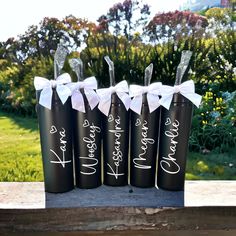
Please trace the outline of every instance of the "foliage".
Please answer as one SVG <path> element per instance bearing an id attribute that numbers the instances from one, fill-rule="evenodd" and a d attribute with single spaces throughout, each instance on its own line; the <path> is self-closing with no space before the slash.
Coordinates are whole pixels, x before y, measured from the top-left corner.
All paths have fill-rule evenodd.
<path id="1" fill-rule="evenodd" d="M 201 67 L 196 67 L 193 69 L 191 77 L 197 82 L 203 96 L 203 102 L 201 107 L 197 111 L 193 119 L 193 127 L 190 142 L 190 148 L 197 151 L 202 150 L 214 150 L 220 152 L 226 152 L 228 149 L 236 146 L 236 124 L 235 120 L 236 114 L 236 99 L 235 95 L 236 85 L 236 61 L 235 48 L 236 44 L 235 37 L 235 32 L 230 30 L 225 30 L 224 33 L 218 31 L 214 32 L 219 36 L 216 38 L 206 39 L 210 41 L 212 46 L 206 55 L 206 56 L 201 62 Z M 198 69 L 202 67 L 202 71 Z"/>
<path id="2" fill-rule="evenodd" d="M 146 34 L 150 37 L 150 41 L 158 41 L 178 40 L 184 37 L 188 36 L 201 37 L 204 32 L 204 30 L 208 24 L 208 20 L 204 17 L 188 11 L 177 11 L 173 12 L 162 13 L 155 15 L 153 19 L 149 23 L 146 27 Z"/>
<path id="3" fill-rule="evenodd" d="M 220 35 L 219 35 L 217 39 L 208 39 L 203 41 L 204 43 L 201 48 L 198 48 L 199 52 L 194 54 L 193 58 L 194 66 L 192 66 L 192 71 L 191 78 L 196 81 L 198 86 L 202 92 L 208 91 L 210 88 L 215 90 L 228 91 L 234 91 L 236 88 L 236 63 L 235 59 L 236 57 L 235 50 L 236 42 L 234 38 L 235 33 L 230 31 Z M 195 58 L 196 54 L 199 58 Z"/>
<path id="4" fill-rule="evenodd" d="M 208 9 L 205 13 L 205 16 L 210 19 L 210 18 L 214 18 L 214 20 L 220 22 L 225 25 L 229 24 L 230 17 L 229 17 L 231 10 L 227 8 L 220 8 L 214 7 L 216 8 L 212 8 Z"/>
<path id="5" fill-rule="evenodd" d="M 90 74 L 95 74 L 98 79 L 101 86 L 108 86 L 108 67 L 104 60 L 104 55 L 109 55 L 114 62 L 115 66 L 115 71 L 116 81 L 118 82 L 123 79 L 125 79 L 132 83 L 142 83 L 143 77 L 143 72 L 145 68 L 150 62 L 149 51 L 150 53 L 150 46 L 143 43 L 142 40 L 142 32 L 136 32 L 141 30 L 147 22 L 150 11 L 148 6 L 138 1 L 125 0 L 123 3 L 119 3 L 110 8 L 107 14 L 101 16 L 98 20 L 99 24 L 90 33 L 86 41 L 87 46 L 81 53 L 81 57 L 88 66 L 86 71 Z"/>
<path id="6" fill-rule="evenodd" d="M 221 33 L 228 29 L 233 28 L 232 25 L 234 19 L 232 10 L 228 8 L 211 8 L 205 12 L 205 16 L 208 18 L 209 25 L 208 29 L 208 33 L 210 31 L 213 35 L 219 33 L 219 32 Z"/>
<path id="7" fill-rule="evenodd" d="M 100 86 L 108 86 L 109 79 L 108 76 L 108 67 L 104 60 L 104 55 L 109 55 L 113 61 L 115 66 L 115 73 L 116 81 L 118 82 L 124 79 L 128 80 L 131 83 L 142 83 L 143 79 L 143 73 L 146 66 L 150 63 L 150 59 L 149 55 L 151 48 L 149 45 L 144 44 L 138 39 L 139 35 L 133 38 L 130 43 L 124 36 L 120 36 L 115 39 L 113 35 L 105 36 L 101 34 L 97 34 L 96 36 L 89 38 L 87 43 L 88 47 L 84 49 L 81 53 L 81 57 L 86 64 L 91 66 L 87 68 L 87 73 L 91 74 L 95 74 L 98 79 Z M 116 45 L 114 42 L 116 39 Z"/>
<path id="8" fill-rule="evenodd" d="M 25 34 L 19 36 L 18 41 L 13 38 L 8 39 L 5 43 L 2 43 L 2 51 L 1 55 L 3 59 L 9 59 L 13 62 L 17 62 L 19 64 L 23 64 L 26 59 L 31 58 L 37 58 L 46 57 L 47 59 L 52 58 L 52 52 L 56 50 L 57 46 L 61 39 L 62 39 L 69 50 L 77 50 L 81 46 L 81 42 L 83 42 L 87 36 L 87 32 L 94 24 L 85 20 L 75 17 L 70 15 L 70 16 L 65 17 L 62 21 L 56 18 L 51 18 L 45 17 L 40 23 L 38 27 L 33 25 L 29 27 Z"/>
<path id="9" fill-rule="evenodd" d="M 204 96 L 203 104 L 194 117 L 191 148 L 195 150 L 210 149 L 216 149 L 221 152 L 234 145 L 235 133 L 232 131 L 232 136 L 228 137 L 227 132 L 233 129 L 229 121 L 236 115 L 231 109 L 235 109 L 231 102 L 224 97 L 227 91 L 231 96 L 236 89 L 236 44 L 234 26 L 234 13 L 229 9 L 214 8 L 205 10 L 202 15 L 186 11 L 179 11 L 157 14 L 150 20 L 150 7 L 141 1 L 124 0 L 126 1 L 116 4 L 105 14 L 100 17 L 97 24 L 70 15 L 61 20 L 54 18 L 44 18 L 38 26 L 30 26 L 27 31 L 16 39 L 10 38 L 5 42 L 0 42 L 0 103 L 1 109 L 26 115 L 35 115 L 34 107 L 36 102 L 34 94 L 33 79 L 36 75 L 45 77 L 49 79 L 53 77 L 53 68 L 52 57 L 58 43 L 61 38 L 70 51 L 69 58 L 76 56 L 80 57 L 84 61 L 85 71 L 85 76 L 96 75 L 100 87 L 109 86 L 108 67 L 104 60 L 104 56 L 108 55 L 114 61 L 116 82 L 126 79 L 130 83 L 143 84 L 144 69 L 152 62 L 154 64 L 153 81 L 160 81 L 164 84 L 174 85 L 176 70 L 183 50 L 190 50 L 194 52 L 190 62 L 190 72 L 185 75 L 183 80 L 189 78 L 194 80 L 196 85 L 196 91 Z M 74 75 L 66 62 L 64 68 L 74 79 Z M 219 122 L 211 116 L 215 111 L 220 113 Z M 213 142 L 209 137 L 214 137 Z M 217 104 L 222 101 L 221 105 Z"/>
<path id="10" fill-rule="evenodd" d="M 189 38 L 181 39 L 180 40 L 173 42 L 170 41 L 166 43 L 159 45 L 159 44 L 154 46 L 151 52 L 151 61 L 153 62 L 155 70 L 154 71 L 154 77 L 156 78 L 164 84 L 174 85 L 175 80 L 175 76 L 178 64 L 179 64 L 181 56 L 181 52 L 184 50 L 191 50 L 193 53 L 192 57 L 190 61 L 190 74 L 184 74 L 183 82 L 188 77 L 192 79 L 196 82 L 199 82 L 199 78 L 200 78 L 204 75 L 208 75 L 209 71 L 209 65 L 202 62 L 207 59 L 207 57 L 212 45 L 207 43 L 208 40 L 204 39 L 197 39 L 193 37 Z"/>
<path id="11" fill-rule="evenodd" d="M 2 70 L 0 70 L 0 100 L 1 108 L 9 111 L 13 111 L 14 109 L 14 105 L 17 105 L 17 100 L 16 102 L 15 100 L 16 104 L 12 104 L 8 101 L 12 99 L 12 90 L 14 89 L 14 85 L 17 84 L 18 79 L 19 81 L 20 72 L 18 67 L 14 63 L 10 63 L 6 60 L 2 59 L 0 60 L 0 64 L 2 68 Z"/>
<path id="12" fill-rule="evenodd" d="M 150 9 L 148 5 L 147 4 L 143 4 L 142 1 L 133 0 L 126 0 L 122 3 L 118 3 L 111 7 L 106 15 L 103 15 L 98 19 L 99 25 L 97 29 L 101 32 L 101 31 L 106 32 L 111 32 L 116 38 L 120 35 L 122 35 L 126 37 L 126 39 L 131 40 L 135 35 L 135 34 L 138 30 L 142 31 L 142 29 L 146 24 L 148 20 L 148 16 L 150 15 Z"/>
<path id="13" fill-rule="evenodd" d="M 219 92 L 216 94 L 212 92 L 206 92 L 203 98 L 203 102 L 201 107 L 197 111 L 193 119 L 193 125 L 192 132 L 190 140 L 190 147 L 192 150 L 199 151 L 214 150 L 222 153 L 225 152 L 231 148 L 236 147 L 236 92 L 228 93 L 230 92 Z"/>
<path id="14" fill-rule="evenodd" d="M 28 58 L 24 63 L 23 67 L 12 64 L 6 67 L 5 70 L 0 71 L 0 87 L 1 91 L 0 98 L 1 109 L 10 112 L 16 111 L 21 114 L 26 115 L 35 116 L 35 110 L 34 108 L 36 103 L 35 96 L 35 90 L 33 84 L 33 80 L 34 76 L 39 75 L 48 78 L 53 78 L 53 67 L 51 59 L 43 58 L 40 60 L 32 58 Z"/>

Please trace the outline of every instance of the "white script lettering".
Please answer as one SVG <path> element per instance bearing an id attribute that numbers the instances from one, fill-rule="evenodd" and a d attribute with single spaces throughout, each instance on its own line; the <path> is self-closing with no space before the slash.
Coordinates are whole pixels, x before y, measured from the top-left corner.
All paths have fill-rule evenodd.
<path id="1" fill-rule="evenodd" d="M 134 158 L 133 161 L 134 165 L 136 168 L 145 169 L 151 169 L 151 166 L 143 164 L 140 163 L 147 161 L 147 157 L 145 157 L 147 151 L 148 145 L 148 144 L 152 144 L 151 145 L 155 143 L 154 139 L 150 138 L 147 137 L 148 129 L 147 125 L 147 121 L 145 120 L 144 119 L 142 126 L 142 140 L 141 138 L 142 147 L 141 145 L 142 153 L 139 154 L 138 158 Z M 136 124 L 138 124 L 138 120 L 137 122 L 136 120 Z M 140 123 L 139 124 L 141 124 L 141 121 L 139 120 Z"/>
<path id="2" fill-rule="evenodd" d="M 165 125 L 169 125 L 172 123 L 172 127 L 169 131 L 165 131 L 165 135 L 169 138 L 170 138 L 171 143 L 170 150 L 171 151 L 168 155 L 168 157 L 162 157 L 162 159 L 160 163 L 161 168 L 167 173 L 172 174 L 176 174 L 180 171 L 180 167 L 176 161 L 176 158 L 174 158 L 176 151 L 176 147 L 178 143 L 175 139 L 175 138 L 179 136 L 178 128 L 179 126 L 179 121 L 177 120 L 176 119 L 173 123 L 171 122 L 170 118 L 167 118 L 167 120 L 165 123 Z"/>
<path id="3" fill-rule="evenodd" d="M 112 172 L 107 172 L 108 175 L 110 175 L 114 176 L 117 180 L 119 176 L 124 175 L 124 173 L 119 173 L 119 170 L 120 162 L 124 161 L 123 160 L 123 154 L 121 150 L 120 149 L 121 142 L 120 141 L 121 136 L 124 131 L 124 130 L 121 129 L 120 124 L 120 118 L 118 115 L 116 119 L 114 119 L 115 123 L 115 129 L 113 130 L 109 130 L 109 132 L 114 134 L 115 136 L 115 141 L 114 150 L 112 153 L 112 158 L 114 162 L 115 168 L 115 172 L 112 167 L 108 162 L 107 164 L 111 171 Z"/>
<path id="4" fill-rule="evenodd" d="M 66 137 L 66 132 L 64 128 L 62 126 L 60 133 L 59 131 L 60 137 L 60 149 L 62 152 L 62 158 L 60 158 L 60 157 L 54 150 L 50 149 L 50 150 L 54 155 L 56 157 L 57 161 L 49 161 L 52 163 L 61 164 L 63 168 L 65 168 L 65 164 L 71 162 L 71 160 L 65 161 L 65 157 L 66 147 L 67 142 L 64 138 Z M 57 130 L 55 126 L 51 126 L 50 133 L 53 134 L 57 132 Z"/>
<path id="5" fill-rule="evenodd" d="M 87 157 L 81 157 L 80 155 L 79 159 L 92 162 L 90 164 L 86 163 L 83 163 L 82 166 L 83 167 L 87 170 L 86 171 L 82 171 L 81 169 L 80 173 L 86 175 L 91 175 L 96 173 L 96 169 L 95 167 L 98 163 L 98 161 L 94 154 L 97 149 L 96 140 L 96 133 L 100 133 L 101 131 L 100 127 L 94 125 L 94 123 L 90 124 L 88 120 L 86 120 L 85 119 L 84 124 L 87 124 L 83 126 L 85 127 L 89 127 L 90 128 L 90 132 L 89 137 L 84 137 L 83 140 L 85 143 L 89 153 Z"/>

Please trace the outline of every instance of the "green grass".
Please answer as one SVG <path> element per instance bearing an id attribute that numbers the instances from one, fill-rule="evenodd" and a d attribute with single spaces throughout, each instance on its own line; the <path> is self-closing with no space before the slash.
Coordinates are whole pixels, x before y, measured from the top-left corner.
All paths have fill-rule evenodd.
<path id="1" fill-rule="evenodd" d="M 37 119 L 27 118 L 21 117 L 6 113 L 0 112 L 0 181 L 43 181 L 42 163 L 41 158 L 40 149 L 39 132 L 38 134 Z"/>
<path id="2" fill-rule="evenodd" d="M 236 180 L 236 148 L 232 149 L 228 151 L 230 152 L 221 154 L 214 153 L 206 154 L 207 155 L 196 153 L 190 153 L 187 162 L 186 179 L 193 180 Z"/>
<path id="3" fill-rule="evenodd" d="M 0 112 L 0 181 L 43 181 L 42 163 L 40 149 L 40 144 L 37 120 L 32 118 L 25 118 L 2 112 Z M 232 149 L 229 153 L 219 154 L 213 153 L 205 155 L 197 153 L 189 153 L 188 157 L 186 174 L 186 178 L 192 180 L 204 180 L 202 179 L 210 180 L 210 179 L 214 180 L 218 179 L 225 180 L 236 179 L 236 149 Z"/>

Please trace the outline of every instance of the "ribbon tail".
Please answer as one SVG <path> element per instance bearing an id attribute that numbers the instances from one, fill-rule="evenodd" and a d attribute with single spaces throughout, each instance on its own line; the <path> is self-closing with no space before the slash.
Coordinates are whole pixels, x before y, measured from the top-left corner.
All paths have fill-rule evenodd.
<path id="1" fill-rule="evenodd" d="M 47 87 L 43 89 L 40 94 L 39 104 L 49 109 L 50 110 L 51 110 L 52 98 L 53 91 L 51 87 Z"/>
<path id="2" fill-rule="evenodd" d="M 148 93 L 147 95 L 147 99 L 149 108 L 149 112 L 151 113 L 157 109 L 160 105 L 159 101 L 159 97 L 158 95 L 150 94 Z"/>
<path id="3" fill-rule="evenodd" d="M 141 96 L 137 96 L 132 99 L 130 105 L 130 109 L 140 115 L 141 114 L 142 104 L 142 94 Z"/>
<path id="4" fill-rule="evenodd" d="M 71 94 L 71 91 L 67 86 L 63 85 L 57 85 L 56 90 L 61 101 L 63 105 L 64 105 L 68 98 Z"/>
<path id="5" fill-rule="evenodd" d="M 92 111 L 95 107 L 96 107 L 99 102 L 99 97 L 95 91 L 91 89 L 86 89 L 85 87 L 84 92 L 85 90 L 85 95 L 88 101 L 89 105 Z"/>
<path id="6" fill-rule="evenodd" d="M 120 99 L 124 105 L 127 111 L 130 107 L 131 99 L 129 95 L 127 93 L 123 92 L 117 92 L 117 95 Z"/>
<path id="7" fill-rule="evenodd" d="M 97 90 L 97 94 L 99 97 L 100 101 L 98 107 L 101 112 L 107 116 L 108 116 L 109 110 L 110 110 L 111 102 L 111 93 L 110 89 L 99 89 Z"/>
<path id="8" fill-rule="evenodd" d="M 79 92 L 74 92 L 71 97 L 72 108 L 78 111 L 85 113 L 85 108 L 83 95 Z"/>
<path id="9" fill-rule="evenodd" d="M 172 101 L 173 95 L 173 94 L 165 96 L 163 95 L 162 97 L 159 101 L 160 105 L 161 105 L 167 109 L 168 111 L 169 109 Z"/>
<path id="10" fill-rule="evenodd" d="M 98 106 L 99 110 L 104 114 L 107 116 L 108 116 L 111 104 L 111 99 L 107 99 L 104 101 L 105 100 L 101 100 Z"/>
<path id="11" fill-rule="evenodd" d="M 202 96 L 196 93 L 180 93 L 189 100 L 195 105 L 198 107 L 200 106 L 202 98 Z"/>

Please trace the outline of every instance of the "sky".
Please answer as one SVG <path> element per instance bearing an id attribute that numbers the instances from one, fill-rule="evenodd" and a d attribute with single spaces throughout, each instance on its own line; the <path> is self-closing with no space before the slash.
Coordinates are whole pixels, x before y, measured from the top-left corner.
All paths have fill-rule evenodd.
<path id="1" fill-rule="evenodd" d="M 55 17 L 61 20 L 66 16 L 71 14 L 79 18 L 86 18 L 91 21 L 96 22 L 99 16 L 106 13 L 114 4 L 119 2 L 123 2 L 123 0 L 0 0 L 0 41 L 6 41 L 10 37 L 17 37 L 17 35 L 23 34 L 27 30 L 30 25 L 38 25 L 44 17 Z M 178 9 L 181 4 L 187 0 L 143 0 L 143 2 L 151 6 L 151 14 L 155 16 L 155 13 L 160 12 Z"/>

